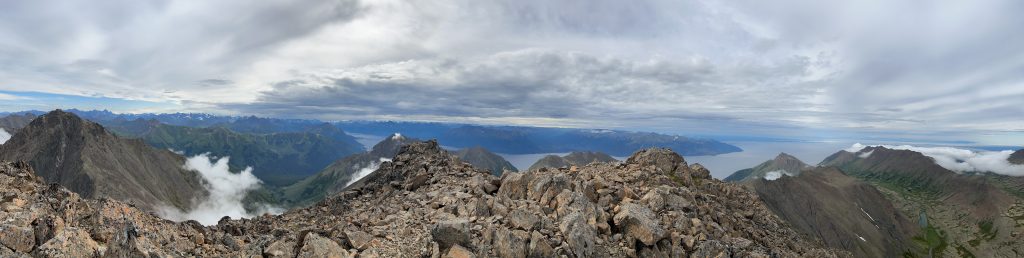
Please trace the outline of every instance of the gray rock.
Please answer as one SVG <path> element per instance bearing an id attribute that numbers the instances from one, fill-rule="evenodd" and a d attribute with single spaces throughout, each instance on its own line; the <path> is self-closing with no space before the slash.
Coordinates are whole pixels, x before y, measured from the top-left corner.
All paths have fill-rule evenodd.
<path id="1" fill-rule="evenodd" d="M 443 221 L 434 225 L 431 231 L 431 235 L 434 241 L 438 243 L 443 250 L 457 244 L 463 246 L 469 246 L 470 244 L 469 224 L 467 220 L 463 219 L 456 219 L 454 220 Z"/>
<path id="2" fill-rule="evenodd" d="M 595 246 L 595 240 L 597 236 L 596 228 L 588 224 L 586 218 L 582 212 L 576 211 L 564 217 L 560 225 L 560 230 L 566 234 L 566 241 L 570 248 L 572 253 L 579 257 L 593 257 Z"/>
<path id="3" fill-rule="evenodd" d="M 501 185 L 498 190 L 497 196 L 504 197 L 515 200 L 520 199 L 524 199 L 527 197 L 529 184 L 532 178 L 532 174 L 526 173 L 505 173 L 503 177 Z"/>
<path id="4" fill-rule="evenodd" d="M 313 258 L 318 257 L 341 258 L 349 257 L 348 251 L 344 249 L 336 242 L 311 232 L 306 235 L 302 248 L 299 251 L 298 258 Z"/>
<path id="5" fill-rule="evenodd" d="M 621 206 L 619 211 L 613 218 L 615 225 L 621 229 L 627 236 L 631 236 L 639 240 L 649 246 L 656 244 L 661 239 L 665 236 L 666 232 L 657 222 L 652 211 L 646 207 L 632 203 L 627 203 Z"/>
<path id="6" fill-rule="evenodd" d="M 511 223 L 513 227 L 526 230 L 532 230 L 540 227 L 541 222 L 539 216 L 531 213 L 524 210 L 514 210 L 510 212 L 509 217 Z"/>
<path id="7" fill-rule="evenodd" d="M 519 235 L 526 235 L 525 231 L 513 231 L 501 228 L 496 231 L 493 245 L 495 253 L 498 257 L 507 258 L 522 258 L 527 256 L 527 238 Z"/>

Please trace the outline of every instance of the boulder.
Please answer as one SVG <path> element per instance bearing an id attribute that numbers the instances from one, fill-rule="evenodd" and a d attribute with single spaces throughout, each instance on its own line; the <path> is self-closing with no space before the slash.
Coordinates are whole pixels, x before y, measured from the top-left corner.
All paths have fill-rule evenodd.
<path id="1" fill-rule="evenodd" d="M 306 236 L 303 242 L 303 246 L 299 251 L 298 258 L 312 258 L 317 257 L 340 258 L 344 258 L 349 257 L 349 253 L 336 242 L 327 238 L 323 237 L 318 234 L 310 232 Z"/>
<path id="2" fill-rule="evenodd" d="M 434 225 L 430 231 L 433 241 L 437 242 L 442 250 L 447 249 L 454 245 L 469 246 L 470 244 L 469 224 L 467 220 L 463 219 L 455 219 L 440 222 Z"/>
<path id="3" fill-rule="evenodd" d="M 654 213 L 647 207 L 632 203 L 627 203 L 620 206 L 618 213 L 613 218 L 614 223 L 622 232 L 639 240 L 649 246 L 654 245 L 665 236 L 666 232 L 658 223 L 655 219 Z"/>
<path id="4" fill-rule="evenodd" d="M 579 257 L 593 257 L 595 246 L 595 240 L 597 237 L 597 233 L 593 226 L 589 225 L 586 218 L 582 212 L 576 211 L 564 217 L 560 225 L 560 229 L 566 237 L 565 241 L 567 242 L 572 253 Z"/>
<path id="5" fill-rule="evenodd" d="M 272 258 L 295 257 L 295 241 L 285 239 L 281 239 L 273 242 L 267 246 L 263 253 L 264 257 Z"/>
<path id="6" fill-rule="evenodd" d="M 518 230 L 514 231 L 502 228 L 496 231 L 493 245 L 495 254 L 499 257 L 506 258 L 522 258 L 527 256 L 527 242 L 526 232 Z"/>
<path id="7" fill-rule="evenodd" d="M 504 197 L 515 200 L 520 199 L 526 199 L 528 192 L 529 184 L 532 178 L 532 175 L 528 173 L 508 173 L 504 175 L 497 193 L 497 196 Z"/>
<path id="8" fill-rule="evenodd" d="M 444 257 L 447 258 L 475 258 L 475 255 L 469 250 L 464 247 L 461 246 L 456 244 L 451 247 Z"/>
<path id="9" fill-rule="evenodd" d="M 0 226 L 0 244 L 17 252 L 24 252 L 26 253 L 31 251 L 35 244 L 34 232 L 32 228 L 24 227 L 19 227 L 3 225 L 4 226 Z"/>
<path id="10" fill-rule="evenodd" d="M 99 255 L 100 245 L 92 239 L 86 231 L 76 228 L 65 228 L 57 233 L 50 239 L 38 247 L 36 251 L 38 256 L 49 257 L 94 257 Z"/>

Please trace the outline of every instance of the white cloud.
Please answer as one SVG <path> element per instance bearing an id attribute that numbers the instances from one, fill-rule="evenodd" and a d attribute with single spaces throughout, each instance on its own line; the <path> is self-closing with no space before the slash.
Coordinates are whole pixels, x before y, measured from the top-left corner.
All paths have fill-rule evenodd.
<path id="1" fill-rule="evenodd" d="M 0 144 L 2 144 L 9 140 L 10 139 L 12 135 L 2 128 L 0 128 Z"/>
<path id="2" fill-rule="evenodd" d="M 766 173 L 764 177 L 765 180 L 772 181 L 776 180 L 784 176 L 793 176 L 792 174 L 786 171 L 782 170 L 778 170 L 774 171 L 771 171 Z"/>
<path id="3" fill-rule="evenodd" d="M 206 154 L 201 154 L 187 159 L 185 168 L 199 173 L 205 181 L 204 187 L 210 193 L 205 199 L 198 201 L 196 205 L 189 210 L 184 212 L 172 207 L 162 207 L 157 210 L 162 218 L 178 221 L 187 220 L 195 220 L 205 225 L 215 225 L 223 216 L 229 216 L 234 219 L 248 218 L 265 213 L 281 213 L 280 209 L 266 205 L 253 213 L 246 212 L 242 201 L 250 191 L 261 187 L 261 181 L 251 173 L 251 167 L 237 173 L 229 172 L 228 157 L 217 159 Z"/>
<path id="4" fill-rule="evenodd" d="M 366 167 L 360 168 L 352 175 L 350 179 L 345 185 L 346 187 L 368 175 L 377 170 L 382 163 L 392 161 L 388 158 L 381 158 L 377 161 L 374 161 L 367 165 Z"/>
<path id="5" fill-rule="evenodd" d="M 901 150 L 908 150 L 918 152 L 935 160 L 936 164 L 952 171 L 963 173 L 966 172 L 990 172 L 998 174 L 1013 176 L 1024 176 L 1024 165 L 1019 165 L 1013 164 L 1008 161 L 1009 156 L 1015 151 L 1010 150 L 996 151 L 978 151 L 949 147 L 920 147 L 908 145 L 873 145 L 890 149 Z M 858 143 L 845 150 L 856 153 L 861 151 L 868 146 Z M 861 158 L 865 158 L 864 153 L 860 153 Z"/>

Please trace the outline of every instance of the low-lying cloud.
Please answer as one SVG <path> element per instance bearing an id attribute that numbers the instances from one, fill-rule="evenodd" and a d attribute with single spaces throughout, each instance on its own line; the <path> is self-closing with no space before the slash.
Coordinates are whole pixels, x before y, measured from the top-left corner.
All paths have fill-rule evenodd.
<path id="1" fill-rule="evenodd" d="M 373 161 L 367 166 L 362 168 L 358 168 L 359 170 L 354 173 L 350 180 L 345 184 L 346 187 L 368 175 L 373 172 L 377 170 L 381 163 L 391 161 L 391 159 L 387 158 L 381 158 L 377 161 Z M 401 137 L 398 133 L 394 137 Z M 353 167 L 353 169 L 357 169 L 357 167 Z"/>
<path id="2" fill-rule="evenodd" d="M 0 128 L 0 144 L 3 144 L 11 138 L 11 134 L 2 128 Z"/>
<path id="3" fill-rule="evenodd" d="M 934 159 L 936 164 L 952 171 L 961 173 L 968 172 L 988 172 L 1005 175 L 1014 176 L 1024 176 L 1024 165 L 1018 165 L 1010 163 L 1008 159 L 1013 152 L 1012 150 L 994 151 L 978 151 L 949 147 L 920 147 L 908 145 L 870 145 L 884 147 L 890 149 L 915 151 Z M 844 150 L 856 153 L 870 146 L 857 143 Z M 864 155 L 862 152 L 862 159 L 871 154 Z"/>
<path id="4" fill-rule="evenodd" d="M 765 180 L 772 181 L 776 180 L 784 176 L 793 176 L 792 174 L 784 170 L 777 170 L 775 171 L 771 171 L 766 173 L 764 177 Z"/>
<path id="5" fill-rule="evenodd" d="M 190 220 L 195 220 L 205 225 L 214 225 L 225 215 L 235 219 L 242 218 L 248 218 L 265 213 L 281 213 L 279 208 L 264 205 L 252 213 L 246 211 L 243 200 L 250 191 L 258 189 L 262 182 L 251 173 L 252 168 L 248 167 L 243 171 L 236 173 L 229 172 L 229 157 L 218 158 L 209 156 L 209 154 L 201 154 L 187 159 L 185 168 L 199 173 L 205 181 L 204 187 L 210 193 L 205 199 L 200 201 L 187 211 L 182 211 L 172 207 L 161 207 L 158 212 L 163 218 L 177 221 Z"/>

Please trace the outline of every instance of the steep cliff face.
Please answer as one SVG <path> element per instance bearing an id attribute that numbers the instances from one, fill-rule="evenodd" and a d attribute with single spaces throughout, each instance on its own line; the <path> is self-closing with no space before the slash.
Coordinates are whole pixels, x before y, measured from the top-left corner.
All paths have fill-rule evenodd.
<path id="1" fill-rule="evenodd" d="M 1013 153 L 1008 159 L 1012 164 L 1024 164 L 1024 148 Z"/>
<path id="2" fill-rule="evenodd" d="M 100 125 L 83 120 L 73 114 L 57 110 L 41 116 L 22 129 L 6 143 L 0 146 L 0 160 L 25 161 L 33 167 L 36 172 L 49 183 L 57 183 L 85 197 L 92 198 L 106 197 L 133 202 L 148 210 L 161 205 L 169 205 L 188 210 L 194 200 L 206 195 L 201 178 L 196 172 L 184 169 L 185 159 L 169 151 L 155 149 L 138 140 L 121 139 L 109 133 Z"/>
<path id="3" fill-rule="evenodd" d="M 750 186 L 771 210 L 781 218 L 804 234 L 821 238 L 828 246 L 850 251 L 857 257 L 899 257 L 905 252 L 913 250 L 911 238 L 919 232 L 915 222 L 910 220 L 910 216 L 901 212 L 880 192 L 871 185 L 849 176 L 834 168 L 823 167 L 805 171 L 801 175 L 784 177 L 774 180 L 755 180 L 747 182 Z"/>
<path id="4" fill-rule="evenodd" d="M 523 173 L 508 173 L 499 178 L 459 161 L 432 141 L 407 145 L 389 162 L 340 193 L 307 208 L 293 210 L 278 216 L 267 215 L 245 220 L 223 220 L 216 226 L 204 227 L 194 222 L 175 223 L 159 219 L 115 200 L 86 200 L 59 187 L 46 187 L 26 164 L 0 163 L 1 218 L 5 232 L 0 238 L 0 256 L 34 255 L 39 256 L 142 256 L 319 257 L 324 255 L 383 257 L 417 256 L 538 257 L 732 257 L 834 257 L 838 254 L 802 237 L 775 216 L 751 194 L 734 185 L 711 179 L 700 165 L 689 166 L 675 153 L 659 149 L 640 151 L 623 164 L 592 164 L 574 169 L 545 169 Z"/>

